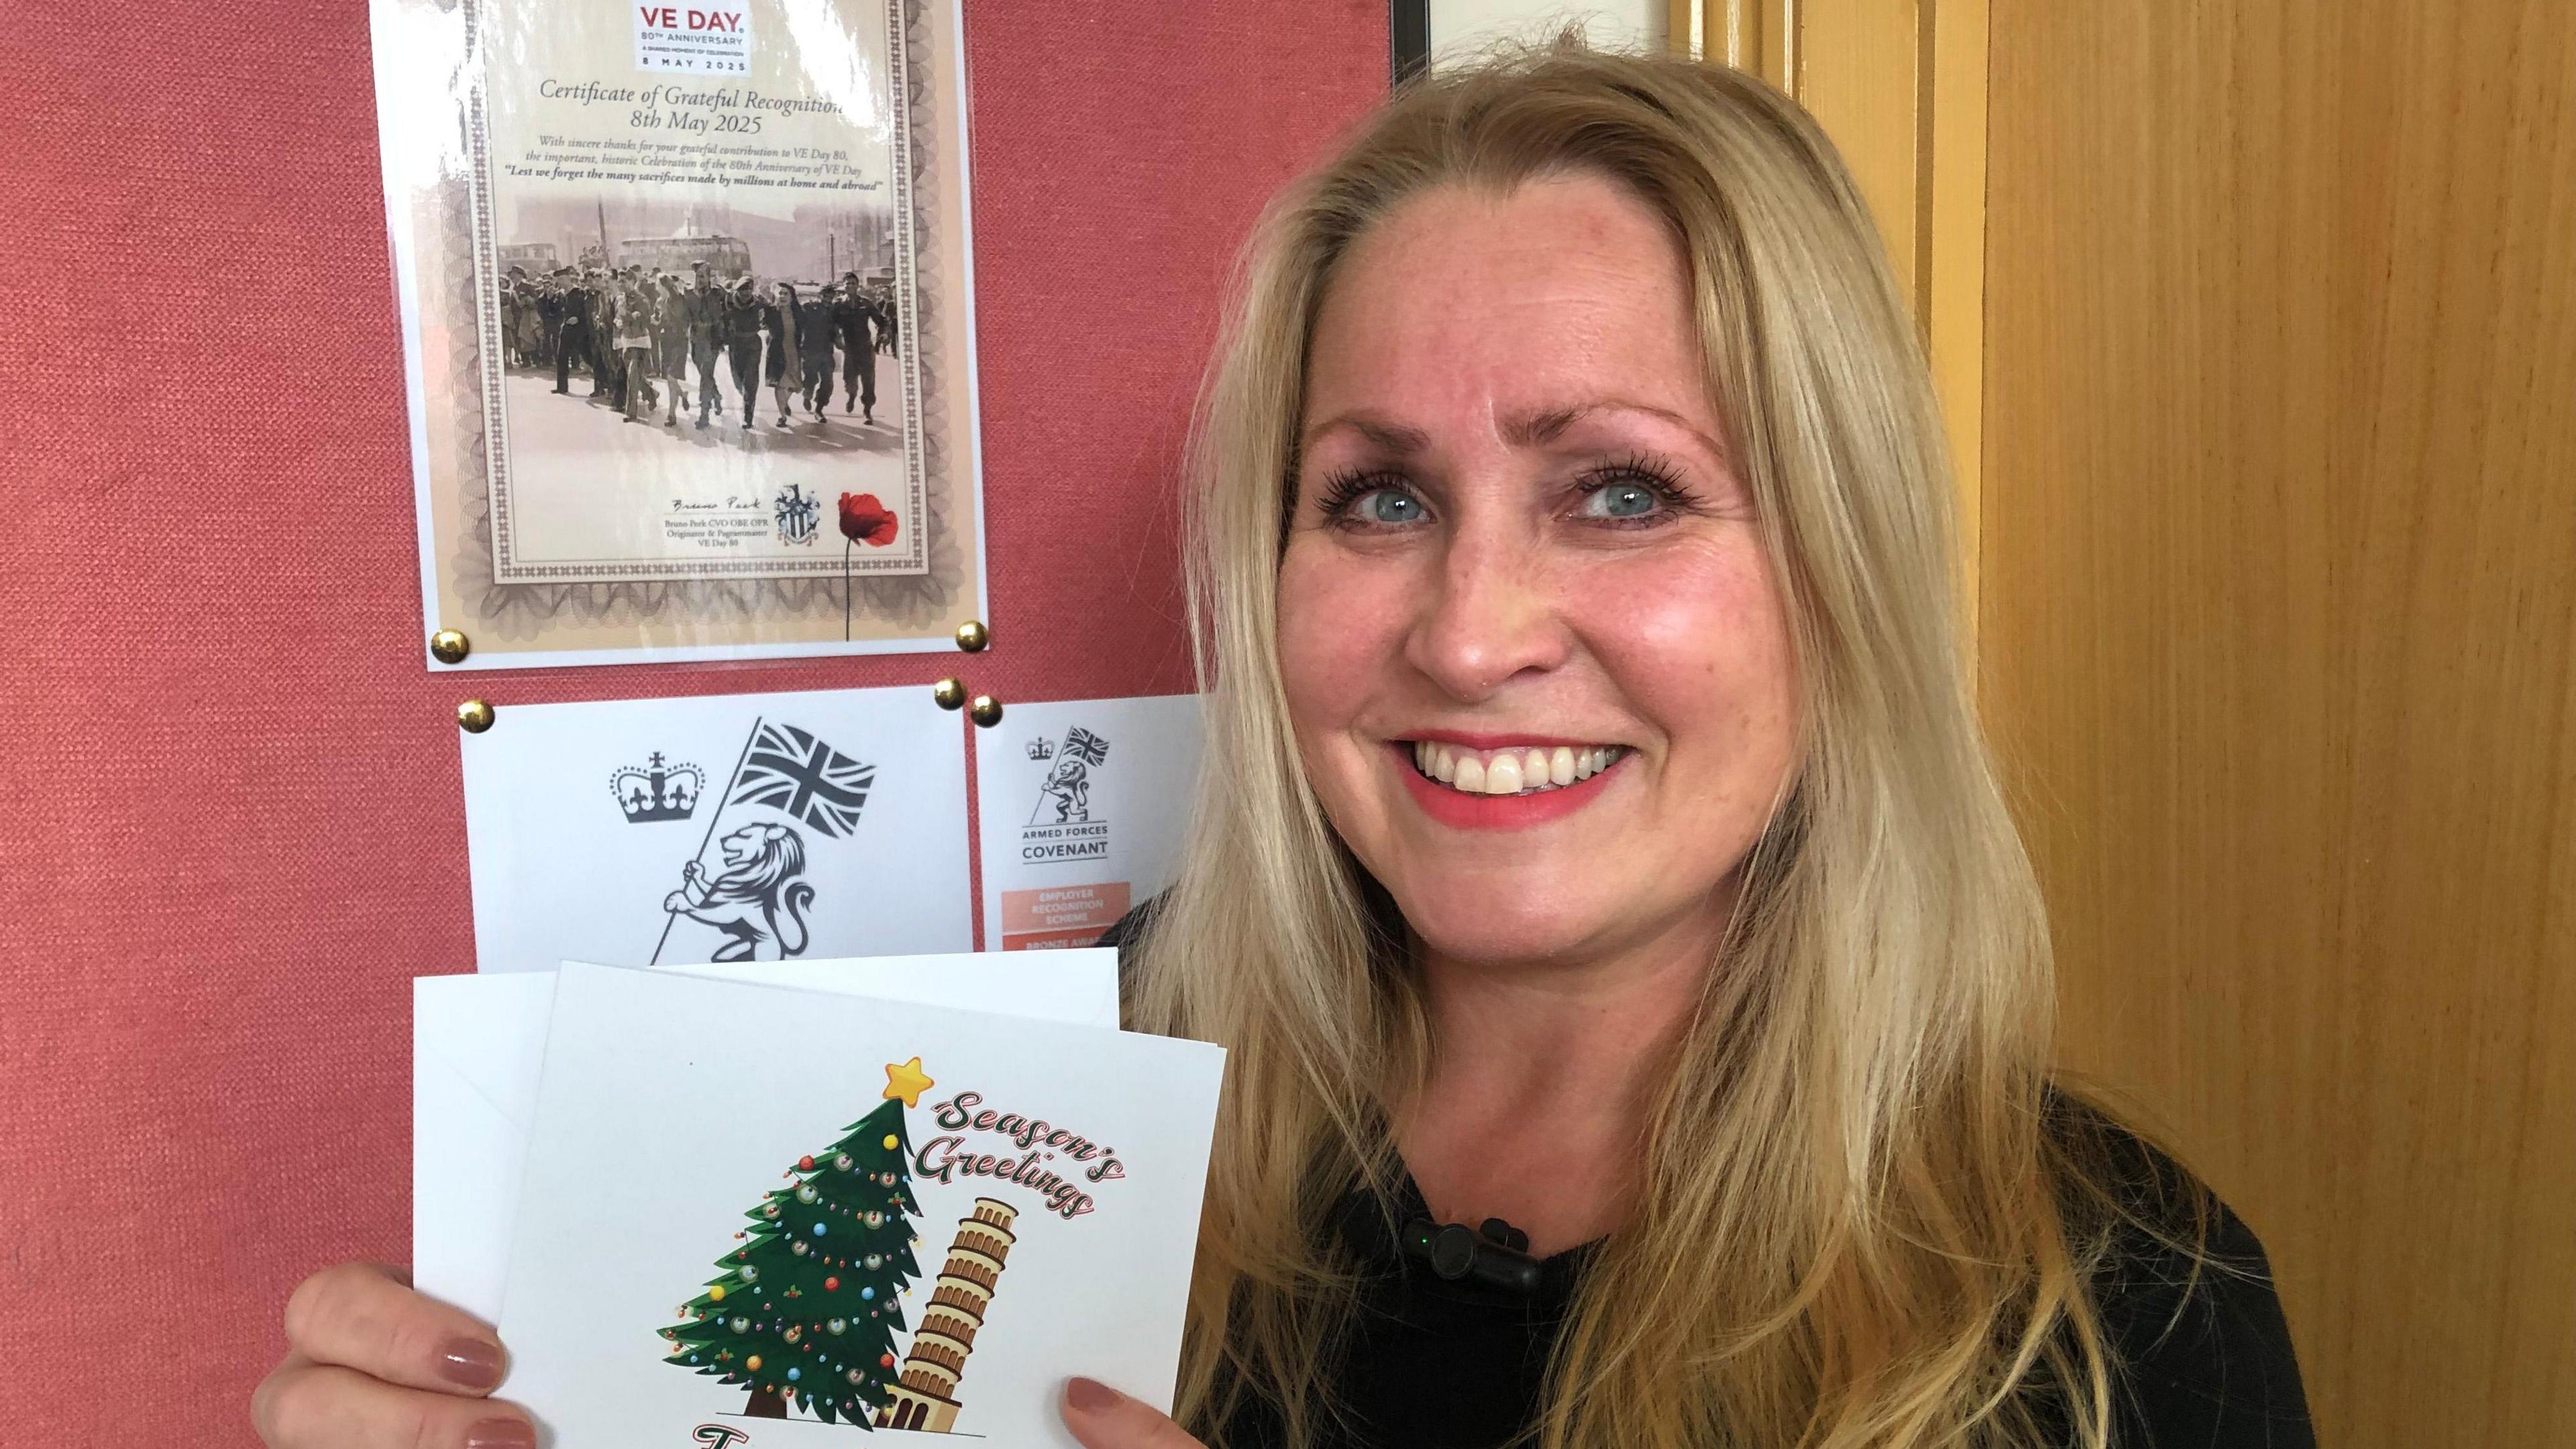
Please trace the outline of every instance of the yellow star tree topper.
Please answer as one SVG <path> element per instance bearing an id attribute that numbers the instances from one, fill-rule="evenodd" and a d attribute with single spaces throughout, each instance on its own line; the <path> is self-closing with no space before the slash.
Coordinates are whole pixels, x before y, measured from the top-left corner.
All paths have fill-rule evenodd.
<path id="1" fill-rule="evenodd" d="M 921 1094 L 936 1084 L 923 1070 L 921 1058 L 916 1056 L 903 1064 L 885 1064 L 887 1085 L 882 1095 L 884 1099 L 901 1101 L 907 1109 L 916 1109 Z"/>

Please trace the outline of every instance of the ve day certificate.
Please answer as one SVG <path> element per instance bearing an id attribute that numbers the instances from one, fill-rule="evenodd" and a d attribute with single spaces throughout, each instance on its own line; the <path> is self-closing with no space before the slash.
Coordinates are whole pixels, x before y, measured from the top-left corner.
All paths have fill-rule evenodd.
<path id="1" fill-rule="evenodd" d="M 1171 1400 L 1224 1054 L 1200 1043 L 662 973 L 568 964 L 559 972 L 500 1326 L 515 1363 L 503 1393 L 528 1406 L 562 1449 L 824 1446 L 957 1434 L 995 1446 L 1075 1446 L 1055 1413 L 1063 1379 L 1080 1373 L 1164 1408 Z"/>
<path id="2" fill-rule="evenodd" d="M 389 222 L 403 325 L 426 631 L 464 634 L 466 668 L 871 652 L 946 647 L 959 623 L 984 616 L 959 15 L 955 0 L 372 0 L 371 13 Z"/>

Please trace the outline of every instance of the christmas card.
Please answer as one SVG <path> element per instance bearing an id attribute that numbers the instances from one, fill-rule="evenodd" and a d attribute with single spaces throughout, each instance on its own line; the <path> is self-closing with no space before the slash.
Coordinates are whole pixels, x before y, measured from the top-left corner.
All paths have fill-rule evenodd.
<path id="1" fill-rule="evenodd" d="M 414 981 L 414 1287 L 490 1321 L 498 1321 L 509 1258 L 509 1239 L 554 993 L 554 972 L 422 977 Z M 965 1008 L 1113 1029 L 1119 1024 L 1116 952 L 1085 949 L 1054 954 L 1042 962 L 992 953 L 690 966 L 670 969 L 740 980 Z"/>
<path id="2" fill-rule="evenodd" d="M 980 739 L 976 757 L 985 943 L 1006 951 L 1088 945 L 1120 917 L 1167 886 L 1179 861 L 1202 749 L 1201 703 L 1196 695 L 1013 704 L 1001 725 Z"/>
<path id="3" fill-rule="evenodd" d="M 504 707 L 486 732 L 460 735 L 478 962 L 482 971 L 550 970 L 566 958 L 632 965 L 828 958 L 972 949 L 963 722 L 919 688 L 671 698 Z"/>
<path id="4" fill-rule="evenodd" d="M 1171 1402 L 1223 1055 L 1202 1043 L 666 973 L 566 964 L 557 978 L 500 1327 L 516 1365 L 504 1393 L 531 1408 L 562 1449 L 873 1444 L 959 1434 L 1000 1446 L 1074 1446 L 1055 1410 L 1066 1376 L 1091 1376 L 1157 1406 Z"/>

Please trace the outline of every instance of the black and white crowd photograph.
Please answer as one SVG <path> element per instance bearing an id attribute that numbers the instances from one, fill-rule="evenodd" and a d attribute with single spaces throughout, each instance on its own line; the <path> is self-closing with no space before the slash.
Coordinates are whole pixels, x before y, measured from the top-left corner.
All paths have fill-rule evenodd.
<path id="1" fill-rule="evenodd" d="M 700 207 L 685 208 L 672 229 L 644 231 L 645 214 L 673 208 L 629 205 L 617 226 L 605 202 L 595 202 L 587 219 L 573 207 L 539 204 L 522 208 L 563 224 L 547 227 L 524 217 L 520 237 L 501 245 L 503 347 L 513 373 L 552 376 L 551 392 L 611 409 L 625 421 L 709 431 L 731 418 L 747 437 L 765 420 L 778 429 L 829 421 L 835 410 L 861 427 L 879 428 L 878 359 L 891 365 L 900 351 L 893 226 L 887 213 L 848 212 L 810 223 L 800 214 L 784 229 L 727 208 L 710 220 Z"/>
<path id="2" fill-rule="evenodd" d="M 893 217 L 887 210 L 799 208 L 788 215 L 624 198 L 523 198 L 499 234 L 499 326 L 508 422 L 510 492 L 519 538 L 540 546 L 546 535 L 596 537 L 603 519 L 635 516 L 639 498 L 669 496 L 653 510 L 771 496 L 793 485 L 806 497 L 901 493 L 905 420 L 898 374 L 905 346 Z"/>

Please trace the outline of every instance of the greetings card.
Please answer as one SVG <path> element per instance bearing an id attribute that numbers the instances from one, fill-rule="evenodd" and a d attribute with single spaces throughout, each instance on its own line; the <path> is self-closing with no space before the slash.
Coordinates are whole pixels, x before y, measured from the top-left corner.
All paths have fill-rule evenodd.
<path id="1" fill-rule="evenodd" d="M 973 947 L 962 722 L 922 688 L 718 696 L 504 707 L 486 732 L 460 735 L 479 969 L 486 971 L 551 970 L 566 958 L 633 965 L 959 952 Z"/>
<path id="2" fill-rule="evenodd" d="M 672 974 L 566 964 L 558 976 L 500 1328 L 516 1365 L 504 1392 L 531 1409 L 563 1449 L 854 1444 L 860 1435 L 964 1434 L 1001 1446 L 1074 1446 L 1055 1413 L 1064 1378 L 1087 1375 L 1156 1405 L 1170 1404 L 1223 1054 L 1205 1044 Z"/>
<path id="3" fill-rule="evenodd" d="M 498 1321 L 509 1259 L 509 1241 L 554 994 L 553 971 L 422 977 L 414 981 L 413 1277 L 414 1287 L 488 1321 Z M 1118 1027 L 1117 953 L 1084 948 L 1036 960 L 997 953 L 700 965 L 665 969 L 787 986 L 966 1008 L 1109 1029 Z"/>
<path id="4" fill-rule="evenodd" d="M 1201 755 L 1201 705 L 1196 695 L 1011 704 L 1002 724 L 978 741 L 977 766 L 985 943 L 996 950 L 1019 950 L 1090 945 L 1108 925 L 1167 886 L 1179 860 Z"/>

